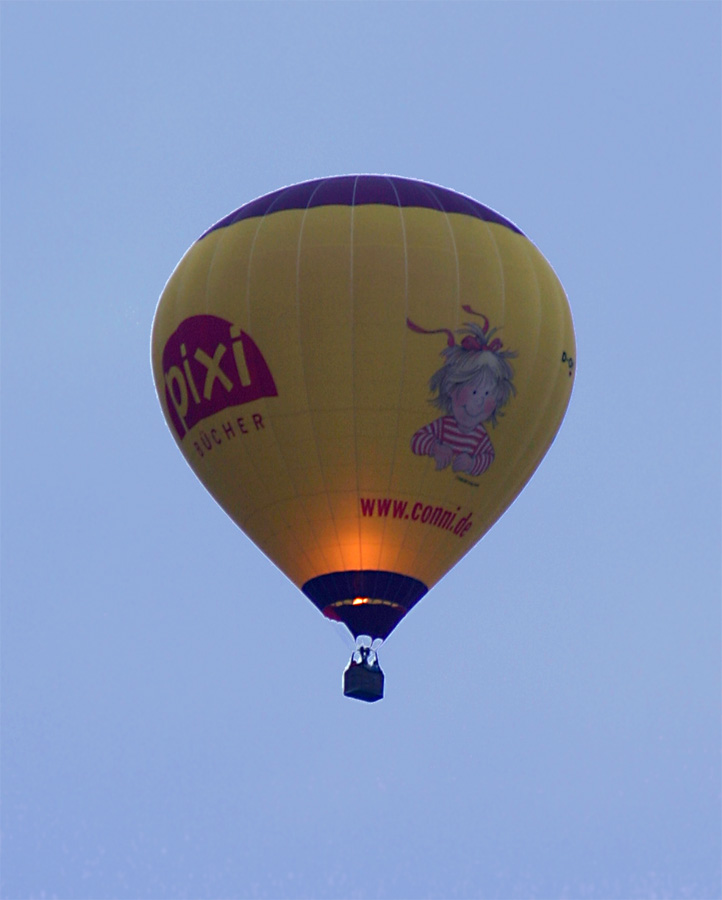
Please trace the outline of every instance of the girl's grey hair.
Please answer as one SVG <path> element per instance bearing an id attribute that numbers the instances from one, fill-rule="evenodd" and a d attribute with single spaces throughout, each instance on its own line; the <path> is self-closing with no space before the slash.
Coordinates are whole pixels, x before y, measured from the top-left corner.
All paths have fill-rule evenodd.
<path id="1" fill-rule="evenodd" d="M 451 394 L 455 388 L 469 381 L 483 373 L 496 397 L 496 408 L 489 419 L 494 427 L 497 423 L 497 415 L 502 416 L 501 409 L 516 392 L 513 382 L 514 371 L 508 360 L 518 355 L 513 351 L 507 351 L 500 348 L 491 349 L 493 335 L 499 329 L 493 329 L 486 333 L 475 323 L 465 323 L 465 327 L 459 330 L 458 334 L 472 337 L 480 349 L 469 349 L 459 344 L 447 348 L 441 353 L 446 359 L 444 364 L 431 378 L 429 384 L 430 390 L 438 395 L 429 401 L 448 415 L 452 413 Z"/>

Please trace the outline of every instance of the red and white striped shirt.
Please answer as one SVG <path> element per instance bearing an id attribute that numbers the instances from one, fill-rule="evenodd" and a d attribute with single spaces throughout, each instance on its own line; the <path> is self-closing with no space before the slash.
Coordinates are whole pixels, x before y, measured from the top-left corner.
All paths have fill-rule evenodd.
<path id="1" fill-rule="evenodd" d="M 434 445 L 437 441 L 450 446 L 456 455 L 465 453 L 472 457 L 473 464 L 469 474 L 476 476 L 486 471 L 494 459 L 494 449 L 487 432 L 481 422 L 470 432 L 462 431 L 453 415 L 446 415 L 435 420 L 417 431 L 411 440 L 411 449 L 415 454 L 434 456 Z"/>

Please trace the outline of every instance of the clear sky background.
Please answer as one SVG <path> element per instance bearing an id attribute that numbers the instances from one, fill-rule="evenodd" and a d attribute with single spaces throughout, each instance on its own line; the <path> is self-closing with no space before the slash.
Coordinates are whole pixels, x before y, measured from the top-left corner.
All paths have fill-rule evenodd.
<path id="1" fill-rule="evenodd" d="M 2 5 L 2 385 L 3 417 L 2 642 L 2 897 L 95 900 L 291 898 L 720 898 L 720 38 L 720 3 L 8 3 Z M 254 197 L 298 180 L 352 172 L 394 173 L 433 181 L 471 195 L 516 222 L 551 261 L 568 292 L 578 333 L 577 379 L 569 411 L 555 444 L 523 494 L 490 533 L 404 620 L 382 651 L 388 694 L 378 705 L 344 699 L 339 682 L 349 653 L 329 623 L 231 523 L 187 468 L 162 418 L 149 369 L 149 336 L 156 300 L 183 251 L 213 222 Z"/>

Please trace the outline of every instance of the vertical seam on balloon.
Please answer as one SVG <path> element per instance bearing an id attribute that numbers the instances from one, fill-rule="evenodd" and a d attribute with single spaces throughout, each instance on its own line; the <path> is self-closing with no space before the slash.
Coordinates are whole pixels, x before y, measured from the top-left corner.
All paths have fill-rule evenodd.
<path id="1" fill-rule="evenodd" d="M 277 197 L 259 218 L 252 241 L 248 259 L 246 282 L 245 302 L 250 331 L 251 329 L 251 293 L 250 289 L 252 260 L 258 236 L 267 216 L 271 213 L 276 202 L 287 193 L 287 189 L 279 192 Z M 273 422 L 274 418 L 270 417 L 269 422 L 276 446 L 279 450 L 279 455 L 283 460 L 289 482 L 296 492 L 296 487 L 285 460 L 280 452 L 280 448 Z M 309 568 L 313 570 L 312 562 L 306 550 L 300 541 L 290 528 L 286 528 L 288 534 L 293 536 L 295 542 L 301 553 L 308 560 Z M 258 510 L 264 514 L 273 507 L 269 505 Z M 254 464 L 254 470 L 258 476 L 258 470 Z M 272 533 L 274 537 L 277 533 L 274 529 Z"/>
<path id="2" fill-rule="evenodd" d="M 217 239 L 208 265 L 205 282 L 204 295 L 204 312 L 207 314 L 212 314 L 211 306 L 209 300 L 209 286 L 211 274 L 220 251 L 222 243 L 233 234 L 223 229 Z M 252 456 L 241 444 L 241 449 L 244 461 L 253 471 L 258 476 L 258 471 Z M 252 514 L 244 521 L 250 521 L 254 516 L 265 511 L 265 507 L 255 508 Z M 256 230 L 256 235 L 260 226 L 260 222 Z M 250 254 L 249 256 L 249 270 L 250 268 Z"/>
<path id="3" fill-rule="evenodd" d="M 480 220 L 482 223 L 493 246 L 496 259 L 498 264 L 498 268 L 501 285 L 501 322 L 506 323 L 506 281 L 504 268 L 504 264 L 501 252 L 493 230 L 490 223 L 484 220 Z"/>
<path id="4" fill-rule="evenodd" d="M 249 331 L 253 332 L 250 326 L 250 302 L 249 293 L 251 261 L 256 240 L 262 221 L 262 216 L 258 221 L 250 247 L 248 256 L 246 282 L 246 294 L 245 303 L 249 325 Z M 238 449 L 242 452 L 243 459 L 257 478 L 259 474 L 257 466 L 252 454 L 248 452 L 247 448 L 241 444 Z M 262 506 L 255 508 L 251 514 L 245 521 L 249 522 L 257 515 L 261 515 L 270 526 L 271 522 L 266 513 L 267 507 Z M 232 229 L 221 229 L 223 235 L 219 241 L 219 245 L 226 238 L 232 235 Z"/>
<path id="5" fill-rule="evenodd" d="M 389 472 L 387 487 L 387 493 L 390 492 L 394 469 L 395 469 L 400 427 L 400 404 L 406 357 L 406 334 L 402 346 L 402 357 L 401 376 L 399 390 L 399 397 L 396 404 L 396 425 L 393 449 L 391 456 L 391 468 Z M 408 264 L 406 231 L 402 204 L 393 180 L 387 177 L 396 198 L 399 214 L 404 247 L 404 309 L 405 319 L 408 318 Z M 397 570 L 403 540 L 408 532 L 409 526 L 408 523 L 399 543 L 393 563 L 393 571 Z M 381 537 L 380 556 L 383 552 L 386 541 L 386 532 L 389 526 L 385 520 Z"/>
<path id="6" fill-rule="evenodd" d="M 494 499 L 494 505 L 490 510 L 495 521 L 514 501 L 541 461 L 540 457 L 532 471 L 513 496 L 504 505 L 500 512 L 493 515 L 508 494 L 509 485 L 513 480 L 516 474 L 519 461 L 527 451 L 529 446 L 536 434 L 539 424 L 543 419 L 547 409 L 550 395 L 553 391 L 553 387 L 547 393 L 544 403 L 535 407 L 536 415 L 532 423 L 525 429 L 526 441 L 517 451 L 507 468 L 507 475 L 497 486 Z M 523 237 L 523 251 L 531 270 L 536 288 L 535 292 L 536 308 L 536 318 L 539 323 L 534 356 L 528 369 L 529 375 L 526 382 L 527 388 L 532 382 L 537 360 L 539 356 L 542 314 L 541 293 L 537 271 L 533 261 L 530 257 L 529 250 L 530 243 L 527 237 Z"/>
<path id="7" fill-rule="evenodd" d="M 506 325 L 506 308 L 507 296 L 506 281 L 502 254 L 496 236 L 496 232 L 491 223 L 485 223 L 496 252 L 502 281 L 502 300 L 501 321 Z M 518 450 L 513 463 L 509 466 L 507 475 L 497 486 L 496 496 L 501 499 L 505 496 L 508 490 L 508 485 L 512 478 L 516 463 L 520 454 Z M 530 362 L 526 381 L 523 390 L 527 390 L 532 383 L 534 367 L 539 348 L 537 328 L 537 339 L 534 360 Z M 539 287 L 536 272 L 532 266 L 536 288 L 536 317 L 539 322 L 541 315 L 541 307 Z M 491 510 L 492 526 L 502 512 L 493 514 L 499 507 L 499 500 Z M 520 234 L 521 239 L 525 242 L 529 239 Z M 514 498 L 503 508 L 508 508 Z M 528 244 L 524 243 L 525 251 Z"/>
<path id="8" fill-rule="evenodd" d="M 408 567 L 410 572 L 417 573 L 417 561 L 422 554 L 424 548 L 428 540 L 431 540 L 431 534 L 424 534 L 417 545 L 415 554 L 412 558 L 411 563 Z M 438 206 L 441 206 L 439 199 L 425 184 L 419 184 Z M 423 485 L 427 483 L 429 473 L 426 473 L 421 487 L 419 491 L 419 496 L 423 498 L 424 494 Z M 396 557 L 397 562 L 401 554 L 401 551 L 404 541 L 400 541 Z M 403 537 L 405 539 L 411 528 L 411 521 L 410 519 Z M 444 212 L 443 208 L 434 210 L 436 212 Z M 398 568 L 397 564 L 394 568 Z"/>
<path id="9" fill-rule="evenodd" d="M 438 207 L 436 211 L 443 214 L 454 252 L 456 272 L 456 293 L 457 307 L 460 297 L 460 269 L 455 236 L 448 213 L 438 195 L 433 191 L 429 185 L 422 184 L 423 189 L 432 197 Z M 427 549 L 429 545 L 436 551 L 441 545 L 441 537 L 429 530 L 418 544 L 413 561 L 412 570 L 417 571 L 417 563 L 419 559 L 427 556 Z M 431 473 L 427 472 L 424 482 L 425 484 Z M 457 323 L 457 328 L 460 323 L 460 314 Z M 425 583 L 429 580 L 424 578 Z"/>
<path id="10" fill-rule="evenodd" d="M 429 185 L 422 184 L 423 189 L 435 200 L 438 206 L 438 211 L 443 213 L 445 222 L 451 239 L 451 243 L 454 249 L 456 268 L 456 297 L 458 302 L 460 295 L 460 284 L 459 263 L 454 231 L 449 218 L 449 214 L 444 207 L 442 201 Z"/>
<path id="11" fill-rule="evenodd" d="M 357 521 L 359 569 L 364 570 L 364 550 L 362 538 L 362 529 L 360 511 L 359 456 L 358 451 L 356 385 L 356 358 L 354 292 L 354 235 L 355 213 L 355 200 L 359 175 L 354 178 L 350 210 L 350 228 L 349 291 L 351 334 L 351 362 L 352 384 L 353 433 L 355 464 L 356 500 L 357 507 L 356 511 Z"/>
<path id="12" fill-rule="evenodd" d="M 460 292 L 460 268 L 457 248 L 454 231 L 448 213 L 444 207 L 441 199 L 424 184 L 424 188 L 433 195 L 439 207 L 439 211 L 443 213 L 454 252 L 456 272 L 456 294 L 457 318 L 456 323 L 458 329 L 461 325 Z M 441 546 L 441 538 L 430 531 L 428 531 L 418 546 L 416 559 L 426 555 L 426 545 L 429 544 L 437 549 Z"/>
<path id="13" fill-rule="evenodd" d="M 266 217 L 272 212 L 273 206 L 289 189 L 280 192 L 278 196 L 265 212 L 258 219 L 258 223 L 255 230 L 248 259 L 246 283 L 246 295 L 245 302 L 250 330 L 251 320 L 251 294 L 250 290 L 251 276 L 251 265 L 257 239 Z M 296 499 L 299 499 L 298 490 L 290 471 L 285 458 L 281 452 L 279 443 L 277 439 L 272 417 L 270 417 L 269 422 L 280 456 L 283 461 L 288 479 L 294 490 Z M 294 542 L 301 553 L 308 560 L 309 570 L 313 571 L 314 567 L 307 550 L 291 528 L 286 528 L 287 534 L 293 538 Z M 259 512 L 269 510 L 271 505 L 259 508 Z M 325 559 L 325 555 L 316 542 L 321 557 Z M 308 516 L 304 507 L 302 506 L 302 511 L 308 522 Z M 253 465 L 254 470 L 258 476 L 258 469 Z M 273 535 L 278 533 L 274 530 Z"/>
<path id="14" fill-rule="evenodd" d="M 411 528 L 411 520 L 409 520 L 404 533 L 403 538 L 399 543 L 396 558 L 393 569 L 398 570 L 399 566 L 398 562 L 407 536 Z M 417 547 L 415 556 L 412 559 L 411 564 L 407 567 L 410 573 L 416 571 L 416 563 L 421 551 L 421 547 L 425 544 L 425 535 Z M 408 279 L 408 264 L 406 232 L 404 225 L 404 236 L 405 260 L 407 277 Z M 439 203 L 438 198 L 424 185 L 420 186 L 431 196 L 435 203 Z M 407 292 L 407 302 L 406 311 L 408 319 L 408 289 Z M 394 463 L 395 459 L 396 447 L 394 453 Z M 422 490 L 419 495 L 424 495 Z M 401 213 L 403 221 L 403 210 Z M 408 340 L 408 333 L 405 338 Z"/>
<path id="15" fill-rule="evenodd" d="M 325 475 L 321 462 L 313 414 L 310 404 L 305 376 L 305 359 L 303 351 L 303 343 L 301 339 L 300 290 L 300 266 L 302 237 L 306 218 L 314 195 L 325 183 L 326 179 L 321 179 L 310 195 L 303 213 L 299 230 L 296 252 L 296 297 L 297 331 L 302 373 L 307 406 L 311 422 L 311 428 L 317 460 L 331 520 L 336 537 L 336 541 L 339 552 L 341 552 L 341 544 L 337 525 Z M 324 548 L 317 544 L 321 556 L 325 561 L 327 570 L 331 569 Z M 309 518 L 304 505 L 304 514 Z"/>
<path id="16" fill-rule="evenodd" d="M 501 321 L 506 325 L 506 306 L 507 296 L 503 257 L 493 228 L 490 223 L 485 223 L 486 228 L 492 242 L 499 265 L 500 274 L 502 285 L 502 292 Z M 514 467 L 512 465 L 508 470 L 509 474 L 503 480 L 497 489 L 497 496 L 502 497 L 505 495 L 509 480 Z M 525 389 L 531 382 L 531 374 L 533 370 L 533 365 L 529 366 Z M 539 305 L 539 293 L 537 288 L 537 314 Z M 492 524 L 496 519 L 492 516 Z"/>
<path id="17" fill-rule="evenodd" d="M 539 330 L 540 340 L 538 341 L 536 358 L 538 358 L 541 347 L 542 325 L 543 321 L 541 308 L 542 300 L 542 293 L 536 263 L 538 257 L 532 255 L 531 248 L 537 249 L 528 238 L 524 244 L 524 252 L 534 273 L 535 281 L 537 285 L 537 295 L 539 307 L 539 316 L 540 326 Z M 546 417 L 550 403 L 560 378 L 561 369 L 557 369 L 556 377 L 550 379 L 549 388 L 545 397 L 543 407 L 534 421 L 534 434 L 538 430 L 540 425 Z M 558 324 L 562 311 L 562 305 L 560 301 L 563 294 L 556 289 L 557 275 L 552 271 L 555 289 L 553 293 L 553 313 L 551 309 L 544 318 L 549 321 L 555 320 Z M 560 349 L 564 339 L 559 337 Z M 557 327 L 555 331 L 559 336 L 560 332 Z M 548 265 L 544 259 L 543 265 Z M 541 458 L 537 464 L 541 463 Z"/>

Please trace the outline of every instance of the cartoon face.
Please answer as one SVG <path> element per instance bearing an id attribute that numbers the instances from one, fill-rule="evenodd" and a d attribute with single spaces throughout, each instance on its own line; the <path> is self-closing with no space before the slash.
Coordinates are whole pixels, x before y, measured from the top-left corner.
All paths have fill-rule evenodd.
<path id="1" fill-rule="evenodd" d="M 450 395 L 453 414 L 458 424 L 463 431 L 471 432 L 481 423 L 489 419 L 493 414 L 497 404 L 495 380 L 486 372 L 481 372 L 475 377 L 453 389 Z"/>

